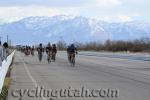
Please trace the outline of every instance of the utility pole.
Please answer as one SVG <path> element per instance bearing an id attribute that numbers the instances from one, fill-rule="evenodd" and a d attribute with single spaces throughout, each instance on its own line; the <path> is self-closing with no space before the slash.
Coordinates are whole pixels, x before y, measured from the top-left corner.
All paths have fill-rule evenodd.
<path id="1" fill-rule="evenodd" d="M 11 46 L 11 40 L 9 40 L 9 46 Z"/>
<path id="2" fill-rule="evenodd" d="M 8 38 L 9 39 L 7 34 L 7 43 L 9 42 Z"/>

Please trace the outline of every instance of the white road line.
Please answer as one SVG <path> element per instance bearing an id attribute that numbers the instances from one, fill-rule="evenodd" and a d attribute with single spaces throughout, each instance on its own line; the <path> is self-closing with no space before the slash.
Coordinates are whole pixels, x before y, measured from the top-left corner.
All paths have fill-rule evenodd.
<path id="1" fill-rule="evenodd" d="M 24 59 L 22 59 L 22 58 L 19 54 L 19 56 L 23 63 L 23 65 L 28 75 L 36 88 L 37 87 L 39 86 L 34 78 L 31 74 L 27 66 L 24 61 Z M 44 97 L 42 97 L 43 100 L 48 100 Z"/>

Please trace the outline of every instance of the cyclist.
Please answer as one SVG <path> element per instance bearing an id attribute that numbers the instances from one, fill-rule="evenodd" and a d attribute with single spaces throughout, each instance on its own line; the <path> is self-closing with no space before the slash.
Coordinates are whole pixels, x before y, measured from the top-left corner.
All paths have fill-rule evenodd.
<path id="1" fill-rule="evenodd" d="M 28 53 L 28 46 L 25 47 L 25 52 L 24 52 L 27 57 Z"/>
<path id="2" fill-rule="evenodd" d="M 67 48 L 67 52 L 68 60 L 71 64 L 70 57 L 70 44 Z"/>
<path id="3" fill-rule="evenodd" d="M 47 58 L 49 64 L 51 62 L 52 52 L 52 48 L 50 43 L 49 42 L 46 48 Z"/>
<path id="4" fill-rule="evenodd" d="M 57 49 L 55 44 L 53 44 L 52 47 L 52 60 L 55 61 L 56 59 L 56 57 Z"/>
<path id="5" fill-rule="evenodd" d="M 42 60 L 43 53 L 44 51 L 43 50 L 42 43 L 40 43 L 38 49 L 37 47 L 38 54 L 38 58 L 41 63 Z"/>
<path id="6" fill-rule="evenodd" d="M 68 59 L 70 63 L 74 66 L 75 64 L 75 54 L 77 54 L 77 50 L 75 46 L 73 45 L 75 44 L 70 44 L 72 45 L 68 46 L 67 51 L 68 55 Z"/>
<path id="7" fill-rule="evenodd" d="M 34 46 L 32 46 L 31 51 L 31 55 L 34 56 Z"/>

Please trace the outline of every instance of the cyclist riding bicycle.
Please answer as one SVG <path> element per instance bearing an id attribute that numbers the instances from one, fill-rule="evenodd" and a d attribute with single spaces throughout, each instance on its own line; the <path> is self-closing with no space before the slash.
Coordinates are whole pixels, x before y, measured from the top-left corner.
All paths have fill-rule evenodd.
<path id="1" fill-rule="evenodd" d="M 51 62 L 52 54 L 52 48 L 50 43 L 49 42 L 46 48 L 47 58 L 49 64 Z"/>
<path id="2" fill-rule="evenodd" d="M 25 52 L 24 52 L 26 56 L 30 55 L 29 48 L 29 46 L 26 46 L 25 48 Z"/>
<path id="3" fill-rule="evenodd" d="M 42 46 L 42 43 L 40 43 L 38 49 L 37 47 L 38 54 L 38 58 L 41 63 L 42 59 L 42 58 L 44 50 Z"/>
<path id="4" fill-rule="evenodd" d="M 57 49 L 55 44 L 53 44 L 52 47 L 52 60 L 55 61 L 56 59 L 56 57 Z"/>
<path id="5" fill-rule="evenodd" d="M 77 54 L 77 50 L 75 46 L 73 45 L 75 44 L 70 44 L 72 45 L 68 46 L 67 51 L 69 63 L 70 62 L 74 67 L 75 63 L 75 54 Z"/>
<path id="6" fill-rule="evenodd" d="M 70 61 L 70 44 L 67 48 L 67 53 L 69 63 Z"/>
<path id="7" fill-rule="evenodd" d="M 32 46 L 31 51 L 31 55 L 34 56 L 34 46 Z"/>

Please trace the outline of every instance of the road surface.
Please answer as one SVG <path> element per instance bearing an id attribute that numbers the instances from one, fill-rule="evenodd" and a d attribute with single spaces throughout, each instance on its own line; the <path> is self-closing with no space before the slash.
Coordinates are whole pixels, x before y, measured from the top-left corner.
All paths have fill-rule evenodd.
<path id="1" fill-rule="evenodd" d="M 21 52 L 16 52 L 15 57 L 12 73 L 12 82 L 10 87 L 9 92 L 8 100 L 22 100 L 150 100 L 150 61 L 137 60 L 127 59 L 116 58 L 101 56 L 92 56 L 78 55 L 76 59 L 76 67 L 71 67 L 67 60 L 67 55 L 63 52 L 58 52 L 56 62 L 53 62 L 49 65 L 46 60 L 46 56 L 44 55 L 42 63 L 38 62 L 37 55 L 33 56 L 25 56 Z M 33 95 L 33 97 L 29 96 L 27 93 L 18 91 L 21 89 L 24 90 L 30 90 L 37 89 L 37 87 L 41 87 L 59 92 L 62 89 L 80 90 L 84 88 L 86 90 L 92 91 L 93 90 L 103 90 L 100 92 L 95 92 L 92 96 L 89 92 L 89 97 L 84 95 L 80 97 L 70 95 L 65 97 L 61 97 L 60 94 L 54 95 L 49 95 L 52 97 L 44 96 L 40 97 Z M 108 90 L 116 90 L 117 92 L 112 93 L 117 93 L 117 97 L 112 97 L 104 95 L 104 91 L 108 93 Z"/>

